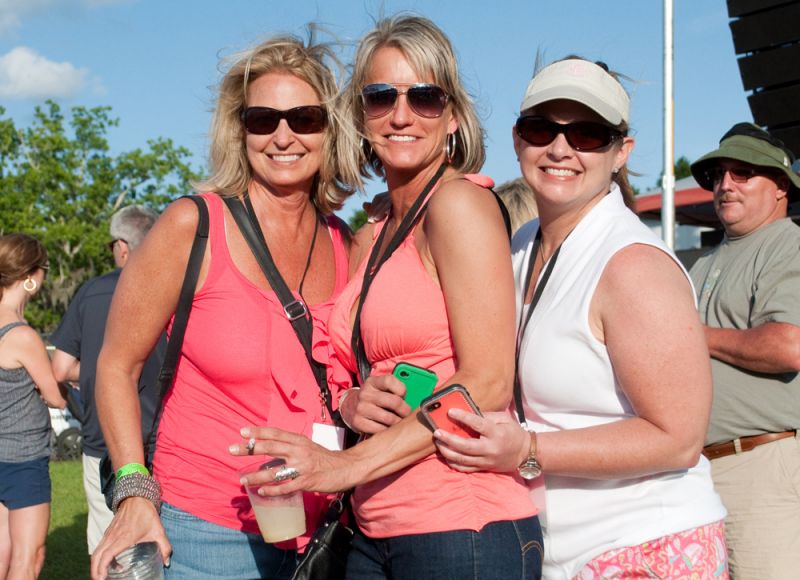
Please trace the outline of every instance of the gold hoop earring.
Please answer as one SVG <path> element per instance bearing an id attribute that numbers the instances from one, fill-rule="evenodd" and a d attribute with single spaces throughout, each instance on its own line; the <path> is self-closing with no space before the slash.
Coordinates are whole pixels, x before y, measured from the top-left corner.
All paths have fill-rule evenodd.
<path id="1" fill-rule="evenodd" d="M 37 282 L 33 279 L 29 277 L 23 283 L 23 288 L 26 292 L 31 293 L 35 292 L 38 287 Z M 30 282 L 30 287 L 28 286 Z"/>
<path id="2" fill-rule="evenodd" d="M 446 144 L 445 149 L 446 157 L 448 164 L 452 164 L 456 152 L 457 144 L 457 140 L 456 136 L 454 131 L 454 133 L 448 133 L 446 139 Z"/>

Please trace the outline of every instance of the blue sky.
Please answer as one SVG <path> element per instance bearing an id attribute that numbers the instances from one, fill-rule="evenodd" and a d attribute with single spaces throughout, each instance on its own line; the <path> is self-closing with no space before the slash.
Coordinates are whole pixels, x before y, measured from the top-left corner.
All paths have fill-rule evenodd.
<path id="1" fill-rule="evenodd" d="M 547 63 L 571 53 L 602 60 L 634 80 L 626 85 L 632 97 L 632 126 L 637 142 L 629 167 L 643 175 L 632 180 L 642 190 L 650 189 L 659 180 L 663 164 L 662 3 L 655 0 L 564 0 L 545 2 L 534 0 L 298 0 L 280 2 L 265 0 L 0 0 L 0 103 L 20 127 L 30 123 L 34 106 L 51 97 L 65 107 L 109 105 L 121 124 L 109 134 L 113 151 L 125 151 L 144 146 L 149 138 L 166 137 L 192 150 L 196 168 L 205 167 L 208 127 L 221 58 L 280 31 L 303 35 L 306 22 L 317 21 L 346 43 L 354 43 L 380 15 L 406 10 L 425 15 L 439 24 L 450 37 L 458 53 L 462 77 L 477 102 L 488 135 L 486 173 L 499 182 L 519 176 L 511 140 L 511 129 L 538 51 Z M 715 146 L 720 136 L 735 122 L 752 119 L 743 90 L 730 35 L 725 0 L 680 1 L 675 2 L 675 156 L 685 155 L 692 161 Z M 351 199 L 341 214 L 347 218 L 364 198 Z M 353 52 L 349 46 L 342 51 L 345 59 Z M 381 190 L 378 182 L 369 191 Z"/>

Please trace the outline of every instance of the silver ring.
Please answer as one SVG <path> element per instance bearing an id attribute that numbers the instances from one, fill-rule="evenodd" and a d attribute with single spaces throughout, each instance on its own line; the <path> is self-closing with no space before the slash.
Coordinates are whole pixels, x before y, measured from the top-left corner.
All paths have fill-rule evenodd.
<path id="1" fill-rule="evenodd" d="M 247 451 L 248 455 L 252 455 L 254 454 L 254 450 L 256 443 L 256 438 L 252 437 L 251 437 L 248 442 L 246 446 Z"/>
<path id="2" fill-rule="evenodd" d="M 276 471 L 274 478 L 274 482 L 281 482 L 287 480 L 292 480 L 300 476 L 300 474 L 298 470 L 294 468 L 286 466 Z"/>

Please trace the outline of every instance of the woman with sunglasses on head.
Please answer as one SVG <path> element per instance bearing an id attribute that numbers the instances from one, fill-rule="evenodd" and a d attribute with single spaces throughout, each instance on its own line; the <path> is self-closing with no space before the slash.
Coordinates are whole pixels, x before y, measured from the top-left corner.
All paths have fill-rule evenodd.
<path id="1" fill-rule="evenodd" d="M 334 301 L 348 280 L 349 229 L 329 212 L 340 207 L 350 190 L 343 187 L 334 151 L 339 125 L 331 104 L 337 93 L 336 79 L 327 65 L 333 56 L 326 46 L 289 37 L 275 37 L 236 57 L 223 77 L 212 122 L 210 160 L 212 175 L 197 187 L 209 213 L 209 235 L 174 383 L 164 401 L 151 477 L 144 464 L 135 376 L 175 310 L 198 220 L 198 208 L 189 200 L 178 200 L 165 211 L 123 273 L 114 298 L 99 364 L 97 401 L 119 488 L 133 469 L 142 484 L 118 504 L 115 519 L 93 556 L 92 577 L 103 577 L 112 557 L 134 543 L 156 541 L 167 566 L 166 578 L 290 578 L 296 564 L 296 551 L 308 543 L 308 534 L 286 542 L 268 545 L 262 538 L 238 472 L 258 458 L 230 456 L 225 445 L 244 424 L 271 425 L 306 435 L 333 428 L 317 381 L 287 312 L 268 282 L 228 206 L 238 207 L 255 229 L 259 228 L 280 275 L 296 300 L 291 317 L 310 316 L 313 327 L 311 350 L 324 364 L 328 317 Z M 306 529 L 312 533 L 327 505 L 326 496 L 305 494 Z M 149 489 L 160 483 L 160 498 Z"/>
<path id="2" fill-rule="evenodd" d="M 346 572 L 351 580 L 383 579 L 538 578 L 541 564 L 541 531 L 526 489 L 513 475 L 496 473 L 463 474 L 451 469 L 435 455 L 431 432 L 404 400 L 405 386 L 391 374 L 398 362 L 431 369 L 438 378 L 437 390 L 456 383 L 464 384 L 482 410 L 506 409 L 511 399 L 514 327 L 513 283 L 507 233 L 499 206 L 491 192 L 464 176 L 481 168 L 484 156 L 482 132 L 471 100 L 461 84 L 452 47 L 444 33 L 427 18 L 401 15 L 381 21 L 360 42 L 344 103 L 358 131 L 347 136 L 351 164 L 366 175 L 368 169 L 385 178 L 392 206 L 388 218 L 359 231 L 351 262 L 356 270 L 335 306 L 330 322 L 333 355 L 361 377 L 360 388 L 349 389 L 340 400 L 341 415 L 355 430 L 368 436 L 354 447 L 338 454 L 324 449 L 302 437 L 272 429 L 249 427 L 244 436 L 256 436 L 256 450 L 283 458 L 300 474 L 294 481 L 262 489 L 271 495 L 297 489 L 344 490 L 355 486 L 353 505 L 358 527 Z M 245 453 L 242 441 L 232 446 L 232 453 Z M 269 483 L 262 477 L 252 482 Z"/>
<path id="3" fill-rule="evenodd" d="M 724 508 L 713 488 L 707 460 L 700 455 L 709 416 L 711 396 L 709 357 L 687 273 L 667 247 L 625 206 L 632 198 L 625 167 L 634 143 L 628 135 L 629 97 L 615 75 L 601 64 L 570 57 L 542 69 L 528 85 L 513 135 L 522 173 L 535 195 L 540 218 L 522 227 L 512 243 L 520 322 L 518 337 L 518 386 L 525 430 L 505 413 L 478 418 L 451 410 L 451 418 L 478 431 L 483 437 L 469 440 L 436 431 L 439 450 L 453 468 L 467 472 L 516 470 L 532 483 L 532 494 L 542 506 L 545 543 L 544 578 L 727 577 L 723 524 Z"/>
<path id="4" fill-rule="evenodd" d="M 52 372 L 45 346 L 38 332 L 29 326 L 23 316 L 26 303 L 41 289 L 48 267 L 47 252 L 39 241 L 25 234 L 0 235 L 0 578 L 18 579 L 38 577 L 45 561 L 45 543 L 49 524 L 51 493 L 49 469 L 51 425 L 47 406 L 62 409 L 67 405 Z"/>

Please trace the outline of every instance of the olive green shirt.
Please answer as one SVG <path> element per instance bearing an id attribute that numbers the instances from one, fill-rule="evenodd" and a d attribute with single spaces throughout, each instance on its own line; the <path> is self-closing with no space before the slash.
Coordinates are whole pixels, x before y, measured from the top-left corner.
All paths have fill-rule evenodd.
<path id="1" fill-rule="evenodd" d="M 726 236 L 718 247 L 695 263 L 690 274 L 698 293 L 698 307 L 702 322 L 710 327 L 721 328 L 749 329 L 771 321 L 800 325 L 800 228 L 788 219 L 781 219 L 744 236 L 731 239 Z M 710 424 L 706 439 L 706 445 L 730 441 L 739 437 L 797 429 L 800 425 L 800 373 L 765 374 L 749 371 L 712 358 L 714 393 Z"/>

